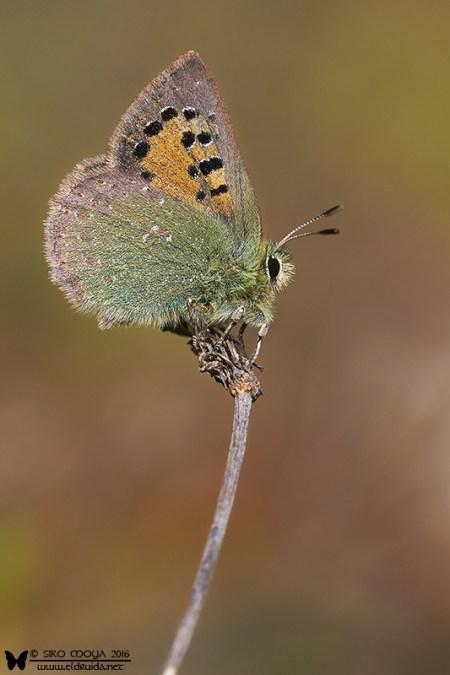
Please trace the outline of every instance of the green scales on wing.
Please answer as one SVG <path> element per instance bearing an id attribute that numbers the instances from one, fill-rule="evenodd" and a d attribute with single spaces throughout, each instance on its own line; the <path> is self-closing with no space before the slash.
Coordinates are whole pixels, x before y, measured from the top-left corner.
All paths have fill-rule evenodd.
<path id="1" fill-rule="evenodd" d="M 64 181 L 51 203 L 46 226 L 46 251 L 53 279 L 78 308 L 96 315 L 102 328 L 125 323 L 151 324 L 189 333 L 208 325 L 224 325 L 238 308 L 242 308 L 246 323 L 261 326 L 271 322 L 274 292 L 287 283 L 294 270 L 285 250 L 277 251 L 277 270 L 267 264 L 275 245 L 261 240 L 260 220 L 252 188 L 238 151 L 224 106 L 215 84 L 197 54 L 189 51 L 143 90 L 123 117 L 111 140 L 107 155 L 81 162 Z"/>

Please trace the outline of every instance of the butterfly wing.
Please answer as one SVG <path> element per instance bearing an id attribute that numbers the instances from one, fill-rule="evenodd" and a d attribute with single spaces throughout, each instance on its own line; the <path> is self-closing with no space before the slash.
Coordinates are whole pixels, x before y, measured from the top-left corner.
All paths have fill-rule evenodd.
<path id="1" fill-rule="evenodd" d="M 138 174 L 170 195 L 199 208 L 208 208 L 223 216 L 236 237 L 243 238 L 253 234 L 260 238 L 259 216 L 252 188 L 235 140 L 230 121 L 217 85 L 197 53 L 191 51 L 181 57 L 147 86 L 137 97 L 123 117 L 112 138 L 110 146 L 110 164 L 132 175 Z"/>
<path id="2" fill-rule="evenodd" d="M 26 661 L 28 654 L 28 650 L 25 650 L 21 652 L 21 653 L 16 659 L 18 667 L 20 670 L 24 670 L 26 665 Z"/>
<path id="3" fill-rule="evenodd" d="M 8 650 L 5 650 L 5 654 L 7 662 L 7 666 L 9 670 L 11 670 L 15 667 L 16 663 L 16 659 L 12 653 Z"/>
<path id="4" fill-rule="evenodd" d="M 148 323 L 175 327 L 190 320 L 189 304 L 207 315 L 212 295 L 223 292 L 223 270 L 229 270 L 231 261 L 246 247 L 256 251 L 260 241 L 259 216 L 251 187 L 235 143 L 228 118 L 214 83 L 197 54 L 190 52 L 165 71 L 140 94 L 122 119 L 112 138 L 108 154 L 82 162 L 63 182 L 52 201 L 46 225 L 46 251 L 53 279 L 77 307 L 96 314 L 102 327 L 123 323 Z"/>

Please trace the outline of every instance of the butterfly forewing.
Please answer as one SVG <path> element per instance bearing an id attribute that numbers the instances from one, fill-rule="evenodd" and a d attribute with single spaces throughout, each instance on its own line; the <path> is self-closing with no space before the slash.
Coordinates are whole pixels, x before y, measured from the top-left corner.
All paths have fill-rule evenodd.
<path id="1" fill-rule="evenodd" d="M 244 214 L 248 211 L 254 226 L 257 209 L 252 189 L 235 141 L 227 113 L 216 85 L 199 56 L 193 52 L 189 52 L 178 60 L 145 88 L 133 103 L 122 119 L 112 139 L 110 160 L 112 164 L 127 172 L 137 175 L 174 197 L 187 202 L 199 208 L 209 208 L 227 218 L 235 228 L 246 227 Z"/>

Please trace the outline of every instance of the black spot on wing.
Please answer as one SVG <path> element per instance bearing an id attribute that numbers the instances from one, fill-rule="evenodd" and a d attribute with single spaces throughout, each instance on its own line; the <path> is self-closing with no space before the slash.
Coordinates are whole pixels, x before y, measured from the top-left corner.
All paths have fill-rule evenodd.
<path id="1" fill-rule="evenodd" d="M 218 196 L 216 195 L 224 194 L 228 192 L 228 187 L 226 184 L 222 184 L 215 188 L 211 189 L 210 192 L 211 196 Z"/>
<path id="2" fill-rule="evenodd" d="M 222 159 L 216 156 L 212 156 L 209 160 L 209 165 L 210 163 L 211 170 L 217 170 L 223 168 L 223 163 Z"/>
<path id="3" fill-rule="evenodd" d="M 200 161 L 199 164 L 199 168 L 203 175 L 207 176 L 213 171 L 223 168 L 223 162 L 221 158 L 214 156 Z"/>
<path id="4" fill-rule="evenodd" d="M 194 144 L 195 140 L 195 135 L 192 131 L 187 131 L 183 133 L 181 141 L 182 144 L 185 148 L 189 148 Z"/>
<path id="5" fill-rule="evenodd" d="M 197 112 L 195 108 L 188 106 L 184 108 L 183 109 L 183 114 L 186 120 L 189 121 L 193 119 L 197 116 Z"/>
<path id="6" fill-rule="evenodd" d="M 212 141 L 212 137 L 211 136 L 208 132 L 202 131 L 197 136 L 198 141 L 201 145 L 205 146 L 209 145 Z"/>
<path id="7" fill-rule="evenodd" d="M 161 132 L 163 128 L 163 127 L 161 123 L 160 122 L 156 120 L 149 123 L 144 127 L 144 133 L 148 136 L 154 136 Z"/>
<path id="8" fill-rule="evenodd" d="M 167 122 L 177 116 L 178 114 L 177 110 L 172 106 L 167 106 L 161 110 L 161 116 L 162 120 Z"/>
<path id="9" fill-rule="evenodd" d="M 136 157 L 141 158 L 145 157 L 147 154 L 149 150 L 150 146 L 146 141 L 140 141 L 134 146 L 133 151 L 133 153 Z"/>
<path id="10" fill-rule="evenodd" d="M 142 171 L 141 173 L 141 177 L 145 180 L 151 181 L 154 177 L 155 174 L 149 171 Z"/>

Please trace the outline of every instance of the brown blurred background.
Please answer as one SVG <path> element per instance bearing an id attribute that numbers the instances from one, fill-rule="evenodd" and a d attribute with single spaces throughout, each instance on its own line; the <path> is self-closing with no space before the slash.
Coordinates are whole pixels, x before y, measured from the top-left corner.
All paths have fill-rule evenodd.
<path id="1" fill-rule="evenodd" d="M 246 461 L 232 521 L 211 594 L 183 672 L 187 675 L 444 675 L 450 672 L 450 238 L 449 215 L 450 149 L 450 11 L 448 2 L 241 2 L 214 3 L 96 0 L 89 2 L 4 2 L 0 11 L 2 244 L 0 248 L 2 298 L 0 423 L 1 427 L 0 608 L 1 649 L 129 648 L 135 661 L 127 673 L 157 673 L 185 605 L 221 481 L 233 404 L 221 388 L 199 372 L 183 338 L 141 328 L 98 331 L 94 320 L 75 313 L 48 279 L 42 252 L 42 223 L 49 198 L 76 161 L 102 152 L 123 110 L 150 79 L 188 48 L 198 49 L 220 83 L 260 202 L 266 234 L 272 237 L 339 201 L 347 208 L 333 223 L 343 229 L 340 238 L 295 242 L 296 280 L 279 298 L 278 317 L 262 350 L 264 396 L 254 408 Z"/>

